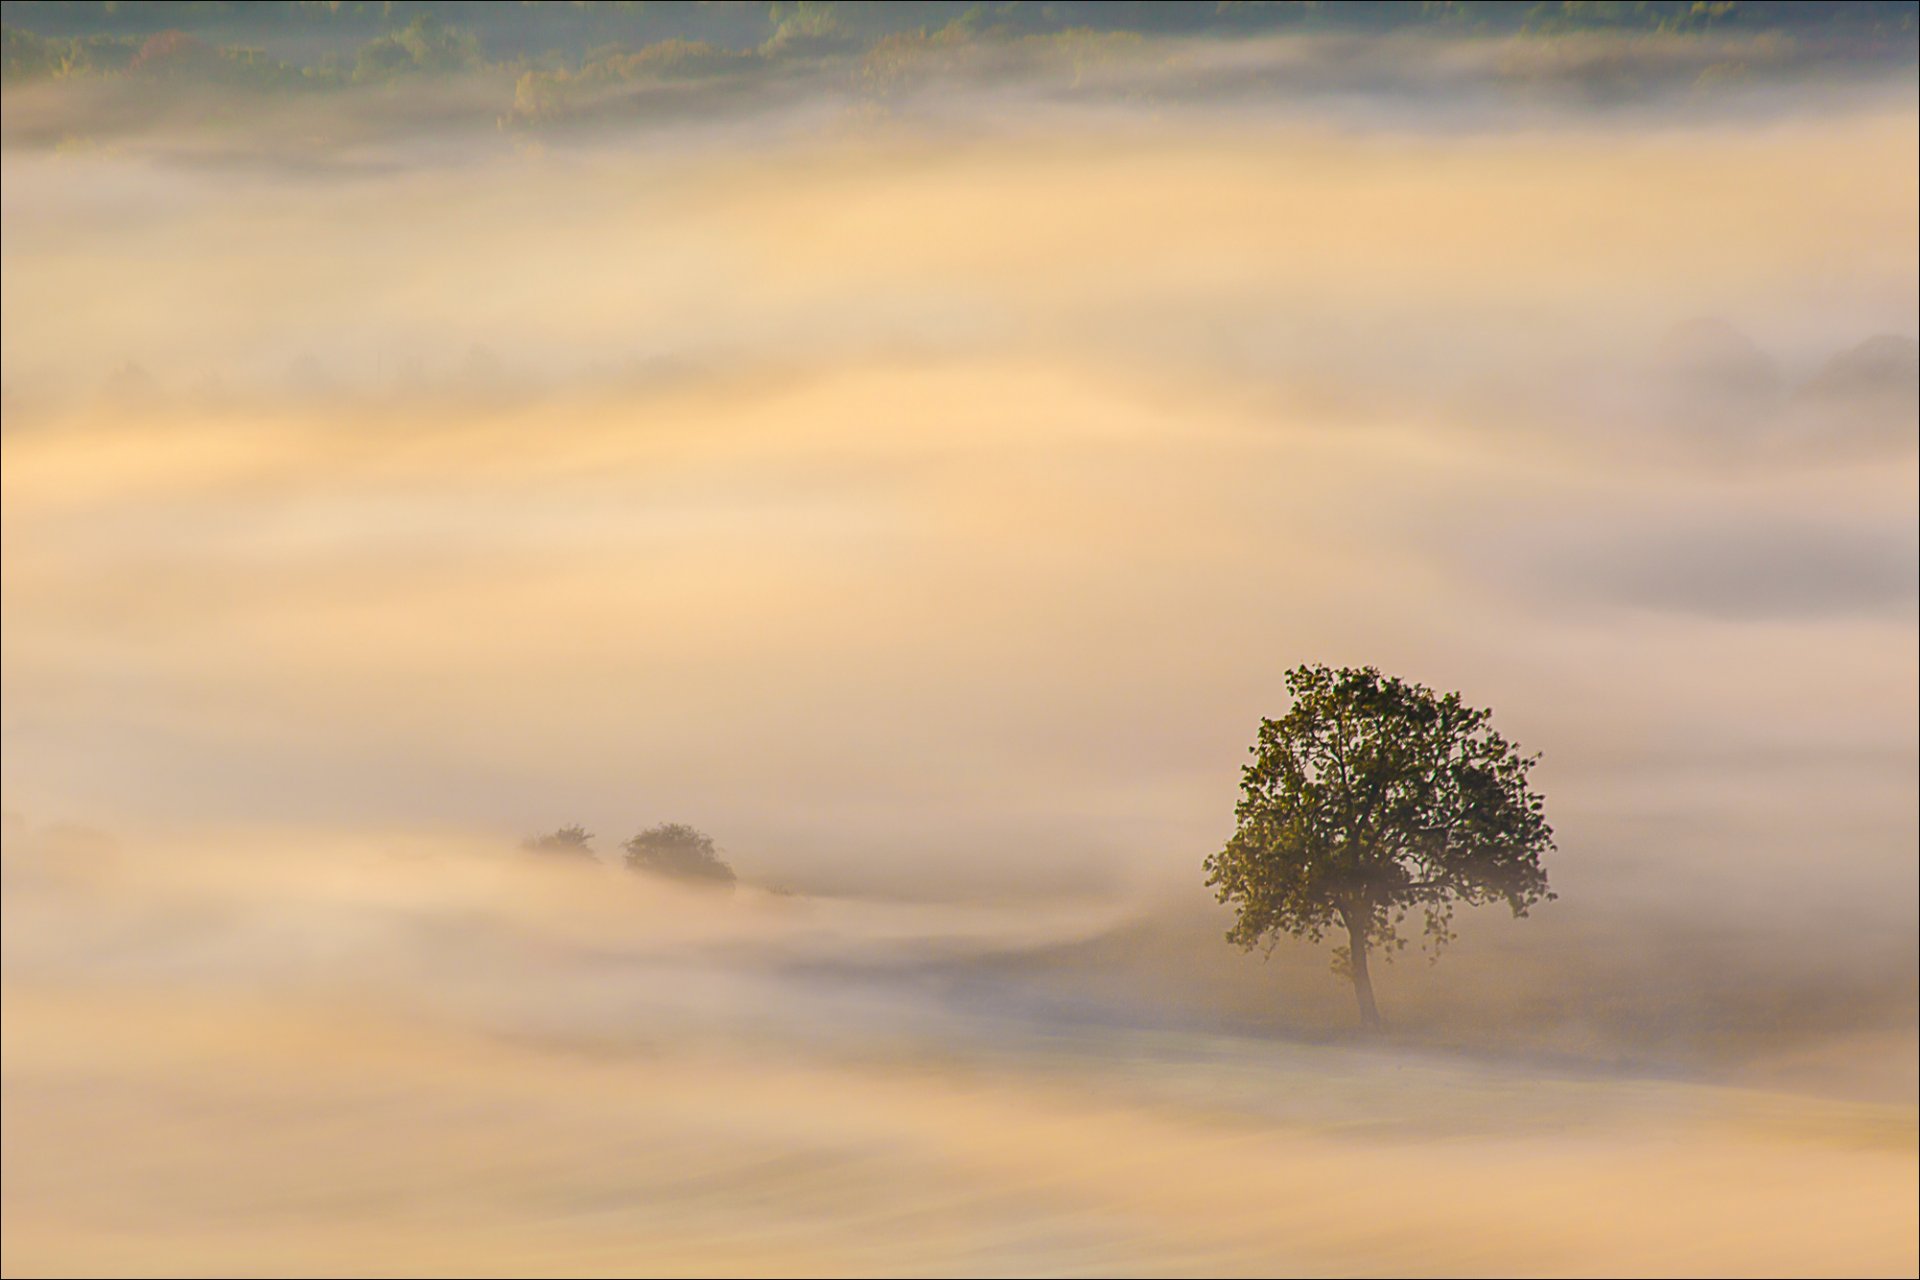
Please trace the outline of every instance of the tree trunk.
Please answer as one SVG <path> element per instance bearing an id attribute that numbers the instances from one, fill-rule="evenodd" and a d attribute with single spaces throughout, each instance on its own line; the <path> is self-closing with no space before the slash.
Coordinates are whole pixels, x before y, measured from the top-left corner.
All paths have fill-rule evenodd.
<path id="1" fill-rule="evenodd" d="M 1370 921 L 1370 911 L 1343 909 L 1342 913 L 1348 928 L 1350 947 L 1350 966 L 1362 1023 L 1367 1029 L 1378 1029 L 1382 1024 L 1376 1005 L 1368 969 L 1368 925 Z"/>

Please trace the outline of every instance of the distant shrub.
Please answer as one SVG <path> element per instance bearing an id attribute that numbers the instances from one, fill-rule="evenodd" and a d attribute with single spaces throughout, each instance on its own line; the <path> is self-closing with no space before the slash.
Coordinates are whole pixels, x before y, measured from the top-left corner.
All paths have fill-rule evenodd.
<path id="1" fill-rule="evenodd" d="M 629 870 L 679 880 L 731 888 L 736 881 L 735 873 L 719 855 L 711 837 L 686 824 L 668 823 L 652 827 L 624 843 L 625 864 Z"/>
<path id="2" fill-rule="evenodd" d="M 594 836 L 576 823 L 544 835 L 529 837 L 522 842 L 522 848 L 528 851 L 574 859 L 584 859 L 598 861 L 590 843 Z"/>

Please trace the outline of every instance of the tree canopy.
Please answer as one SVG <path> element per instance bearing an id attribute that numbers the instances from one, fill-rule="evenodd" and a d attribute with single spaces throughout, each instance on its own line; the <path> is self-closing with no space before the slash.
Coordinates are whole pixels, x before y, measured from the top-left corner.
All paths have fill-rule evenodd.
<path id="1" fill-rule="evenodd" d="M 1369 949 L 1403 949 L 1400 927 L 1414 907 L 1422 911 L 1425 940 L 1435 954 L 1450 939 L 1454 904 L 1506 902 L 1517 917 L 1551 894 L 1539 857 L 1554 847 L 1542 797 L 1529 788 L 1528 772 L 1539 756 L 1526 756 L 1490 726 L 1491 712 L 1467 706 L 1458 693 L 1444 694 L 1382 674 L 1378 669 L 1301 665 L 1285 677 L 1293 705 L 1281 719 L 1263 719 L 1243 777 L 1235 831 L 1222 850 L 1206 859 L 1207 883 L 1238 915 L 1226 938 L 1246 949 L 1288 935 L 1317 941 L 1336 923 L 1349 935 L 1334 964 L 1352 977 L 1364 1022 L 1379 1023 L 1367 965 Z"/>
<path id="2" fill-rule="evenodd" d="M 582 826 L 576 824 L 560 828 L 553 832 L 526 839 L 521 847 L 529 851 L 597 861 L 597 856 L 590 845 L 593 835 Z"/>
<path id="3" fill-rule="evenodd" d="M 735 881 L 735 873 L 720 856 L 711 837 L 688 824 L 664 823 L 642 832 L 624 843 L 626 867 L 636 872 L 731 888 Z"/>

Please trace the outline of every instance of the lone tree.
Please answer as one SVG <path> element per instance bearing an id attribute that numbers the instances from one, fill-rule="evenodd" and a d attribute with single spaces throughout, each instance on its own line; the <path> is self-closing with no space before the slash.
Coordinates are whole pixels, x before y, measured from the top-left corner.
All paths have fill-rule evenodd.
<path id="1" fill-rule="evenodd" d="M 551 833 L 535 837 L 529 837 L 522 842 L 522 848 L 529 851 L 597 862 L 597 856 L 591 847 L 592 834 L 577 824 L 561 828 Z"/>
<path id="2" fill-rule="evenodd" d="M 1238 912 L 1227 939 L 1249 950 L 1266 938 L 1269 952 L 1282 933 L 1317 942 L 1336 923 L 1347 931 L 1347 946 L 1335 950 L 1334 970 L 1351 975 L 1364 1024 L 1380 1025 L 1368 969 L 1369 951 L 1405 948 L 1397 928 L 1417 905 L 1434 958 L 1450 939 L 1454 904 L 1506 901 L 1517 918 L 1550 894 L 1539 857 L 1554 847 L 1541 796 L 1528 789 L 1528 772 L 1539 756 L 1524 756 L 1490 726 L 1490 711 L 1468 708 L 1457 693 L 1438 696 L 1426 687 L 1383 676 L 1377 669 L 1301 665 L 1285 677 L 1294 704 L 1281 720 L 1263 719 L 1236 809 L 1237 829 L 1222 850 L 1206 859 L 1207 883 Z"/>
<path id="3" fill-rule="evenodd" d="M 644 831 L 625 842 L 625 864 L 629 870 L 687 881 L 731 888 L 735 882 L 735 873 L 718 854 L 711 837 L 691 826 L 667 822 Z"/>

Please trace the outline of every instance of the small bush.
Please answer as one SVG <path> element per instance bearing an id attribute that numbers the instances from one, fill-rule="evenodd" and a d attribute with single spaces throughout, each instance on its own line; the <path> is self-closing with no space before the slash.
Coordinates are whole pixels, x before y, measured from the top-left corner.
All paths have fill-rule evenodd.
<path id="1" fill-rule="evenodd" d="M 643 831 L 624 844 L 625 864 L 629 870 L 681 880 L 731 888 L 736 880 L 735 873 L 719 855 L 711 837 L 686 824 L 666 823 Z"/>

